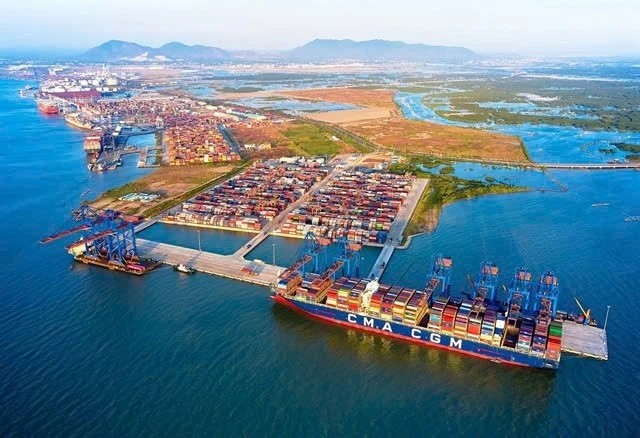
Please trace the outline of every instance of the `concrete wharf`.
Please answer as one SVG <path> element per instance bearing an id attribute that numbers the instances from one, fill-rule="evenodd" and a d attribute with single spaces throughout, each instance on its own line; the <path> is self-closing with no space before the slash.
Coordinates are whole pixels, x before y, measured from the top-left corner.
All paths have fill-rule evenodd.
<path id="1" fill-rule="evenodd" d="M 403 233 L 411 218 L 420 200 L 425 189 L 428 187 L 429 179 L 416 179 L 413 184 L 412 189 L 405 202 L 392 224 L 389 232 L 387 241 L 383 246 L 381 251 L 370 273 L 368 278 L 376 278 L 380 279 L 384 272 L 396 248 L 401 245 Z"/>
<path id="2" fill-rule="evenodd" d="M 286 268 L 267 264 L 257 261 L 247 261 L 242 257 L 221 255 L 143 239 L 136 239 L 138 250 L 142 256 L 155 259 L 163 263 L 172 265 L 183 264 L 201 272 L 265 286 L 269 286 L 275 283 L 278 276 Z"/>
<path id="3" fill-rule="evenodd" d="M 606 332 L 603 328 L 569 322 L 565 322 L 563 325 L 562 342 L 561 349 L 563 352 L 575 354 L 582 357 L 587 357 L 602 360 L 608 360 L 608 348 Z"/>

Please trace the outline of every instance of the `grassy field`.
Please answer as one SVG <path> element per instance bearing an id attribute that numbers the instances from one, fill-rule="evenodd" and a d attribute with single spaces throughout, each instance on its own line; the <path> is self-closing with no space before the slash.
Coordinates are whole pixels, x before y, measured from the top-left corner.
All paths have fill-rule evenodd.
<path id="1" fill-rule="evenodd" d="M 640 130 L 640 113 L 637 109 L 640 105 L 640 94 L 620 83 L 576 80 L 568 87 L 566 81 L 549 78 L 510 77 L 497 80 L 489 79 L 479 82 L 478 80 L 449 82 L 444 78 L 439 82 L 430 86 L 414 87 L 416 92 L 430 92 L 425 98 L 425 104 L 433 109 L 440 115 L 451 120 L 475 123 L 494 122 L 500 124 L 520 124 L 524 123 L 572 126 L 588 129 Z M 553 115 L 527 114 L 515 113 L 503 108 L 481 108 L 478 103 L 484 102 L 529 103 L 527 96 L 518 94 L 535 94 L 547 100 L 533 100 L 538 109 L 557 110 L 568 109 L 594 119 L 583 119 Z M 439 108 L 441 99 L 447 100 L 453 110 Z M 462 92 L 450 92 L 442 89 L 448 87 L 465 90 Z"/>
<path id="2" fill-rule="evenodd" d="M 321 126 L 307 122 L 294 122 L 283 134 L 290 142 L 289 148 L 293 150 L 296 154 L 307 156 L 319 156 L 323 155 L 334 156 L 339 153 L 349 152 L 353 152 L 357 150 L 357 146 L 349 139 L 341 139 L 328 129 Z"/>
<path id="3" fill-rule="evenodd" d="M 468 199 L 483 195 L 522 192 L 529 190 L 524 187 L 508 185 L 489 180 L 482 181 L 459 178 L 442 171 L 450 167 L 444 167 L 439 174 L 423 172 L 417 168 L 415 164 L 399 164 L 390 166 L 390 172 L 401 174 L 410 172 L 422 178 L 430 178 L 429 185 L 423 194 L 413 215 L 404 232 L 404 236 L 433 231 L 437 225 L 442 208 L 448 204 L 464 199 Z"/>
<path id="4" fill-rule="evenodd" d="M 523 162 L 529 161 L 527 154 L 521 140 L 516 137 L 470 128 L 464 128 L 440 125 L 421 121 L 409 120 L 399 117 L 389 118 L 343 125 L 344 128 L 370 140 L 379 145 L 404 153 L 415 153 L 455 158 L 466 158 Z"/>
<path id="5" fill-rule="evenodd" d="M 180 203 L 176 199 L 181 198 L 184 194 L 209 184 L 234 172 L 238 167 L 229 166 L 193 165 L 192 166 L 161 167 L 137 180 L 106 192 L 90 204 L 97 208 L 109 208 L 129 214 L 141 214 L 148 217 L 156 212 Z M 156 194 L 160 195 L 160 200 L 147 203 L 121 201 L 117 198 L 132 192 L 140 192 Z M 168 206 L 158 210 L 157 206 Z"/>
<path id="6" fill-rule="evenodd" d="M 337 129 L 314 122 L 301 120 L 286 123 L 257 125 L 249 127 L 241 123 L 230 128 L 240 143 L 245 144 L 251 143 L 258 144 L 266 142 L 271 143 L 273 150 L 253 155 L 266 157 L 273 156 L 273 157 L 287 155 L 316 156 L 323 155 L 333 156 L 337 154 L 357 151 L 366 152 L 371 150 L 359 144 L 346 133 L 342 133 Z M 332 139 L 335 135 L 337 141 Z"/>
<path id="7" fill-rule="evenodd" d="M 388 116 L 371 118 L 364 117 L 361 121 L 346 117 L 342 122 L 337 118 L 333 121 L 334 125 L 365 139 L 380 147 L 391 149 L 403 153 L 417 153 L 448 157 L 527 162 L 529 158 L 521 140 L 516 137 L 470 128 L 461 128 L 414 120 L 405 119 L 400 113 L 393 98 L 395 91 L 387 89 L 341 88 L 325 88 L 327 89 L 296 90 L 285 93 L 294 97 L 334 102 L 347 103 L 370 109 L 378 108 L 387 111 Z M 327 112 L 319 114 L 334 114 L 338 116 L 350 112 L 348 110 Z"/>

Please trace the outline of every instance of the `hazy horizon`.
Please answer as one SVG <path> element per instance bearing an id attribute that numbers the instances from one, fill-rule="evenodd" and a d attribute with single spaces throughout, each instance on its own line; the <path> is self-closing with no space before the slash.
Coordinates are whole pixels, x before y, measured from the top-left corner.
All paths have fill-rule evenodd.
<path id="1" fill-rule="evenodd" d="M 205 0 L 188 0 L 160 5 L 156 2 L 141 0 L 130 3 L 125 0 L 111 0 L 107 9 L 97 1 L 67 0 L 63 8 L 49 0 L 28 0 L 19 4 L 3 3 L 0 7 L 0 49 L 45 52 L 53 49 L 79 52 L 112 40 L 124 40 L 154 47 L 173 41 L 221 47 L 230 50 L 287 50 L 318 38 L 363 40 L 382 39 L 434 45 L 461 46 L 482 54 L 504 53 L 539 56 L 640 56 L 640 32 L 629 17 L 640 16 L 640 2 L 633 0 L 567 0 L 561 3 L 549 0 L 514 2 L 503 0 L 489 0 L 480 4 L 466 1 L 455 4 L 440 4 L 431 7 L 417 0 L 403 0 L 391 3 L 371 2 L 356 0 L 344 5 L 337 0 L 309 1 L 302 6 L 290 0 L 274 0 L 268 3 L 255 4 L 249 0 L 222 1 L 212 5 Z"/>

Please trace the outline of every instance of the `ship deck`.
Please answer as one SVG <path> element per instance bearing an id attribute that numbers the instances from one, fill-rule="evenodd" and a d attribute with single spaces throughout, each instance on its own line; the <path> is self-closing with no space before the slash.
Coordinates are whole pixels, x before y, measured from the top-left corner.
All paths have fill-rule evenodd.
<path id="1" fill-rule="evenodd" d="M 574 354 L 579 356 L 593 358 L 601 360 L 608 360 L 608 349 L 606 331 L 601 328 L 568 322 L 563 325 L 562 342 L 561 351 Z"/>

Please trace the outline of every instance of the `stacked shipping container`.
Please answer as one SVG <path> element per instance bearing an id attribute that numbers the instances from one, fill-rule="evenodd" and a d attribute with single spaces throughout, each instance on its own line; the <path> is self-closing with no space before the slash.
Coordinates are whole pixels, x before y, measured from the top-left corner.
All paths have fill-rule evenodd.
<path id="1" fill-rule="evenodd" d="M 392 223 L 403 204 L 411 189 L 413 179 L 410 177 L 379 173 L 344 172 L 339 176 L 334 178 L 328 186 L 319 190 L 309 201 L 291 213 L 279 231 L 284 234 L 297 235 L 304 235 L 309 232 L 332 239 L 343 237 L 361 243 L 385 243 Z"/>
<path id="2" fill-rule="evenodd" d="M 167 221 L 255 231 L 259 231 L 266 223 L 272 220 L 292 203 L 301 197 L 317 182 L 326 177 L 329 170 L 313 162 L 304 162 L 297 164 L 287 164 L 274 161 L 258 162 L 252 167 L 241 174 L 184 203 L 181 212 L 175 215 L 166 217 Z"/>

